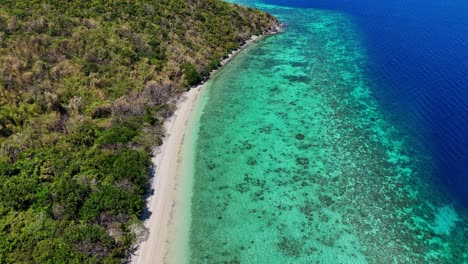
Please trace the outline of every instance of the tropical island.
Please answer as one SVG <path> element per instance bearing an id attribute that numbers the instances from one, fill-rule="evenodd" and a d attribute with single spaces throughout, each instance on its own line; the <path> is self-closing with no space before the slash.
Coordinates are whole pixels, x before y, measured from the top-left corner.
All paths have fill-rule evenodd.
<path id="1" fill-rule="evenodd" d="M 177 100 L 184 91 L 206 79 L 232 51 L 236 50 L 254 35 L 260 35 L 278 27 L 276 18 L 258 10 L 217 0 L 186 1 L 182 0 L 134 1 L 69 1 L 59 0 L 37 1 L 19 1 L 7 0 L 0 3 L 0 263 L 119 263 L 127 257 L 136 240 L 135 230 L 144 225 L 141 221 L 154 147 L 163 143 L 165 132 L 162 124 L 174 113 Z"/>

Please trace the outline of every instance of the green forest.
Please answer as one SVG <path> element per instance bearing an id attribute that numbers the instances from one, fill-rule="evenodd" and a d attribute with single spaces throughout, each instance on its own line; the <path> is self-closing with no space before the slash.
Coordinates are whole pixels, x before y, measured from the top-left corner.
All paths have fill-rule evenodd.
<path id="1" fill-rule="evenodd" d="M 175 102 L 180 94 L 201 81 L 215 68 L 219 67 L 220 61 L 252 35 L 265 33 L 276 25 L 276 18 L 257 10 L 216 0 L 75 0 L 1 0 L 0 5 L 0 263 L 120 263 L 125 259 L 135 242 L 138 230 L 143 226 L 140 216 L 145 206 L 145 193 L 150 174 L 152 149 L 162 143 L 164 132 L 162 125 L 175 109 Z"/>

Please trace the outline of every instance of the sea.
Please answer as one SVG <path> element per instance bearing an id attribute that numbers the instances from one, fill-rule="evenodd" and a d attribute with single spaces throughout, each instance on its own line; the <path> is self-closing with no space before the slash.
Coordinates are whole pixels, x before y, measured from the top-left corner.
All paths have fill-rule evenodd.
<path id="1" fill-rule="evenodd" d="M 373 1 L 351 0 L 231 0 L 231 2 L 257 8 L 277 16 L 287 27 L 279 34 L 264 38 L 245 49 L 213 77 L 206 85 L 202 113 L 197 125 L 194 155 L 189 244 L 190 252 L 189 263 L 468 263 L 468 0 L 415 0 Z"/>

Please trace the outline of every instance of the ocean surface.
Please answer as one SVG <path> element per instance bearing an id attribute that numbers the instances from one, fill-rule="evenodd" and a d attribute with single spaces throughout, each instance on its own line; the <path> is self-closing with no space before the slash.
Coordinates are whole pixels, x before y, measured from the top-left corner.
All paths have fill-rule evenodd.
<path id="1" fill-rule="evenodd" d="M 189 263 L 468 263 L 468 1 L 449 1 L 333 1 L 239 0 L 234 2 L 258 8 L 273 14 L 289 25 L 283 33 L 269 37 L 247 48 L 208 82 L 195 147 L 194 181 L 191 214 Z"/>

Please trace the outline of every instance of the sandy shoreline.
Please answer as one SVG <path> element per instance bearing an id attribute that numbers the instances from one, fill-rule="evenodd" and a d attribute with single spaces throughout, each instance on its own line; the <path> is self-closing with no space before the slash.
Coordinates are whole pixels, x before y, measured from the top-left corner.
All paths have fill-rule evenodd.
<path id="1" fill-rule="evenodd" d="M 162 146 L 158 148 L 152 161 L 156 168 L 152 187 L 155 193 L 148 200 L 147 206 L 152 215 L 145 222 L 145 226 L 149 231 L 148 239 L 139 244 L 138 248 L 131 259 L 132 263 L 144 264 L 163 263 L 186 263 L 188 255 L 188 239 L 190 223 L 190 208 L 192 185 L 192 167 L 194 156 L 193 149 L 195 142 L 195 126 L 201 114 L 203 92 L 206 84 L 201 84 L 182 95 L 177 105 L 177 109 L 172 117 L 166 121 L 164 125 L 167 133 Z M 220 63 L 222 67 L 248 45 L 262 37 L 254 36 L 240 48 L 232 53 Z M 211 77 L 218 70 L 214 70 L 210 75 Z"/>
<path id="2" fill-rule="evenodd" d="M 194 111 L 200 98 L 202 87 L 197 87 L 186 92 L 182 97 L 177 106 L 177 110 L 171 118 L 164 123 L 167 134 L 162 146 L 158 150 L 152 161 L 156 168 L 153 183 L 154 195 L 149 198 L 147 205 L 151 215 L 145 223 L 145 227 L 149 229 L 149 235 L 147 240 L 142 242 L 132 258 L 132 263 L 173 263 L 168 260 L 172 242 L 176 232 L 179 225 L 175 221 L 178 219 L 174 215 L 182 205 L 180 194 L 185 186 L 180 186 L 184 182 L 181 177 L 186 177 L 190 175 L 182 175 L 181 169 L 186 133 L 192 133 L 192 129 L 188 128 L 194 116 Z"/>

